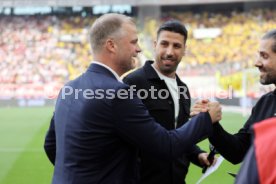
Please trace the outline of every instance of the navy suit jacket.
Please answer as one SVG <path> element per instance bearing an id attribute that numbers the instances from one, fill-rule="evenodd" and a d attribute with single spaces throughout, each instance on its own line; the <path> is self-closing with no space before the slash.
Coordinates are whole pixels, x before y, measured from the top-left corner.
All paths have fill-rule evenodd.
<path id="1" fill-rule="evenodd" d="M 126 184 L 139 183 L 139 169 L 137 165 L 137 150 L 140 149 L 147 151 L 148 153 L 164 159 L 172 159 L 177 157 L 190 149 L 190 147 L 212 133 L 212 126 L 211 119 L 208 113 L 202 113 L 190 120 L 190 122 L 175 130 L 168 131 L 155 122 L 140 99 L 135 94 L 123 99 L 116 94 L 120 94 L 125 97 L 123 90 L 128 90 L 129 86 L 116 80 L 115 76 L 108 69 L 96 64 L 91 64 L 87 71 L 75 80 L 69 82 L 61 91 L 58 97 L 55 109 L 55 113 L 48 132 L 46 136 L 44 148 L 49 158 L 55 166 L 52 184 L 90 184 L 95 183 L 112 184 Z M 71 88 L 73 93 L 69 95 Z"/>

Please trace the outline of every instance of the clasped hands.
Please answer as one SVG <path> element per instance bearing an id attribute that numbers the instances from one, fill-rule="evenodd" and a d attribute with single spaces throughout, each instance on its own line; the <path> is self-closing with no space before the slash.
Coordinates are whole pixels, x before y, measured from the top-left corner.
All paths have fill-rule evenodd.
<path id="1" fill-rule="evenodd" d="M 207 99 L 203 99 L 195 102 L 194 106 L 192 107 L 190 115 L 191 117 L 196 115 L 200 113 L 201 112 L 209 112 L 210 116 L 212 120 L 212 123 L 215 123 L 221 120 L 222 116 L 222 112 L 221 109 L 222 109 L 219 103 L 214 101 L 212 102 Z M 211 163 L 208 159 L 208 153 L 202 153 L 198 155 L 198 159 L 201 165 L 205 165 L 209 167 L 210 165 L 214 165 L 216 163 L 217 159 L 218 158 L 214 157 Z"/>
<path id="2" fill-rule="evenodd" d="M 220 102 L 212 101 L 212 102 L 207 99 L 202 99 L 197 101 L 196 101 L 194 105 L 191 109 L 191 111 L 190 116 L 192 117 L 200 113 L 201 112 L 209 112 L 210 118 L 211 116 L 212 123 L 215 123 L 220 121 L 222 117 L 222 114 L 221 107 L 219 103 Z"/>

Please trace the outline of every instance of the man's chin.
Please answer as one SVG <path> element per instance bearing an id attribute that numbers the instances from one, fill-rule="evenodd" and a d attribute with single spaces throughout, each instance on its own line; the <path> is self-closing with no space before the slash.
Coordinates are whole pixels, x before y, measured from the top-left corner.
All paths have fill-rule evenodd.
<path id="1" fill-rule="evenodd" d="M 136 65 L 132 64 L 125 68 L 127 71 L 129 71 L 135 68 L 135 66 Z"/>
<path id="2" fill-rule="evenodd" d="M 260 81 L 261 84 L 264 85 L 268 85 L 273 84 L 273 82 L 266 79 L 261 78 Z"/>
<path id="3" fill-rule="evenodd" d="M 174 68 L 170 67 L 167 66 L 166 68 L 166 66 L 163 68 L 163 72 L 169 74 L 174 72 L 175 71 Z"/>

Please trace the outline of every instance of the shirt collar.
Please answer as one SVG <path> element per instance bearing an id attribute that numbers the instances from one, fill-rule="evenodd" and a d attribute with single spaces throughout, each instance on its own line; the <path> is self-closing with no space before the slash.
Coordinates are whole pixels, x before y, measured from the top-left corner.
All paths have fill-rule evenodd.
<path id="1" fill-rule="evenodd" d="M 98 61 L 92 61 L 92 64 L 96 64 L 101 66 L 109 70 L 115 77 L 119 82 L 122 82 L 122 80 L 116 72 L 108 66 Z"/>

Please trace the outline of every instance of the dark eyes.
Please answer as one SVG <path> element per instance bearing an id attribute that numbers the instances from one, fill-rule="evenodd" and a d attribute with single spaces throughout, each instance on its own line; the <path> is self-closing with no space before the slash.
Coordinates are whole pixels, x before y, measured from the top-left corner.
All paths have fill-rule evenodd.
<path id="1" fill-rule="evenodd" d="M 260 56 L 264 59 L 268 59 L 268 54 L 262 53 L 260 53 Z"/>
<path id="2" fill-rule="evenodd" d="M 137 44 L 138 42 L 137 38 L 136 40 L 132 40 L 131 43 L 133 44 Z"/>
<path id="3" fill-rule="evenodd" d="M 179 44 L 174 44 L 173 47 L 176 48 L 181 48 L 183 47 Z M 169 46 L 169 43 L 167 42 L 161 42 L 161 45 L 164 46 Z"/>

